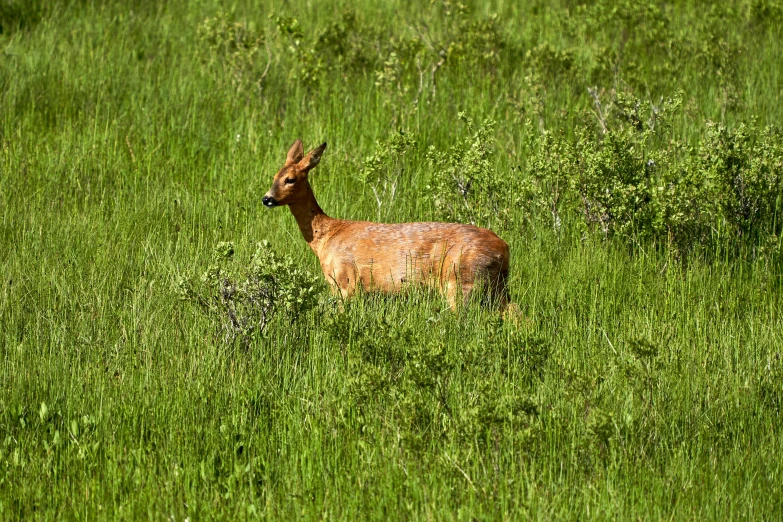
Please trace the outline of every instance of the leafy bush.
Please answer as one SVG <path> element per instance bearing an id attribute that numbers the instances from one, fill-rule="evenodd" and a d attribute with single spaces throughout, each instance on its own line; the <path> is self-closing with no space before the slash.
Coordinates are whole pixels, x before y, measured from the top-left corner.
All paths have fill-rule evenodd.
<path id="1" fill-rule="evenodd" d="M 530 215 L 548 222 L 558 230 L 565 217 L 575 218 L 588 230 L 598 230 L 606 237 L 617 235 L 639 239 L 648 238 L 663 244 L 671 244 L 681 255 L 699 246 L 707 246 L 716 239 L 755 243 L 780 234 L 777 216 L 782 201 L 781 178 L 783 171 L 783 137 L 773 127 L 761 128 L 754 122 L 742 124 L 732 131 L 721 125 L 708 124 L 704 136 L 696 148 L 690 146 L 672 134 L 672 118 L 681 110 L 680 95 L 656 105 L 627 95 L 617 95 L 610 103 L 602 105 L 596 93 L 595 114 L 599 122 L 598 133 L 588 125 L 577 126 L 573 141 L 561 133 L 545 133 L 532 139 L 533 154 L 528 158 L 525 174 L 520 180 L 520 202 Z"/>
<path id="2" fill-rule="evenodd" d="M 428 189 L 434 194 L 436 211 L 441 219 L 484 226 L 490 226 L 510 210 L 501 192 L 501 185 L 491 157 L 492 133 L 495 125 L 494 121 L 487 119 L 477 129 L 471 119 L 462 111 L 457 118 L 467 126 L 468 136 L 445 151 L 437 151 L 433 146 L 428 150 L 427 157 L 431 169 L 432 182 Z"/>
<path id="3" fill-rule="evenodd" d="M 379 221 L 384 218 L 382 211 L 385 204 L 387 211 L 394 202 L 399 182 L 404 170 L 403 157 L 409 149 L 415 147 L 416 141 L 413 134 L 399 131 L 394 133 L 386 140 L 377 142 L 375 152 L 365 159 L 365 163 L 360 175 L 361 181 L 371 188 L 376 201 Z"/>
<path id="4" fill-rule="evenodd" d="M 348 309 L 329 319 L 325 329 L 329 336 L 340 345 L 351 349 L 345 353 L 351 377 L 347 389 L 350 404 L 355 408 L 360 431 L 366 436 L 376 436 L 365 422 L 380 415 L 385 418 L 390 430 L 400 437 L 407 450 L 421 451 L 444 441 L 452 443 L 451 447 L 468 449 L 475 444 L 483 444 L 487 435 L 502 436 L 510 440 L 529 437 L 531 428 L 539 413 L 537 403 L 530 394 L 542 381 L 549 350 L 546 342 L 511 332 L 511 345 L 505 346 L 507 332 L 500 323 L 488 321 L 479 329 L 472 327 L 471 333 L 463 332 L 460 343 L 444 343 L 448 330 L 456 326 L 432 325 L 439 333 L 433 338 L 427 339 L 429 332 L 418 331 L 387 316 L 369 315 L 362 321 L 355 321 Z M 496 364 L 504 366 L 506 379 L 501 382 L 488 382 Z M 520 383 L 514 381 L 517 376 L 521 377 Z M 478 334 L 487 334 L 483 340 Z"/>
<path id="5" fill-rule="evenodd" d="M 359 74 L 372 67 L 378 62 L 378 54 L 371 51 L 378 46 L 370 44 L 379 39 L 376 30 L 361 24 L 353 11 L 347 11 L 339 19 L 311 36 L 307 36 L 296 18 L 276 15 L 274 22 L 279 34 L 285 41 L 290 55 L 294 57 L 295 66 L 289 68 L 291 76 L 298 79 L 305 85 L 311 87 L 319 83 L 323 75 L 328 71 L 335 71 L 344 76 Z"/>
<path id="6" fill-rule="evenodd" d="M 292 17 L 277 16 L 274 21 L 279 34 L 286 40 L 288 53 L 293 56 L 295 61 L 295 67 L 288 67 L 290 76 L 299 80 L 307 87 L 312 87 L 318 84 L 325 69 L 323 58 L 316 51 L 306 40 L 298 20 Z"/>
<path id="7" fill-rule="evenodd" d="M 416 30 L 428 53 L 423 53 L 424 58 L 418 63 L 419 75 L 419 92 L 416 101 L 424 88 L 425 70 L 429 71 L 429 89 L 433 99 L 436 93 L 437 73 L 444 67 L 448 70 L 463 65 L 473 70 L 479 69 L 494 75 L 501 63 L 501 56 L 505 55 L 508 64 L 512 54 L 504 52 L 509 44 L 502 31 L 502 27 L 496 14 L 486 18 L 476 19 L 470 16 L 468 7 L 460 2 L 445 0 L 442 3 L 443 23 L 440 31 L 433 31 L 427 24 L 418 24 Z"/>
<path id="8" fill-rule="evenodd" d="M 533 73 L 542 78 L 553 80 L 563 77 L 571 71 L 575 66 L 575 59 L 574 52 L 570 50 L 560 50 L 556 49 L 549 43 L 542 43 L 527 51 L 525 55 L 525 60 Z"/>
<path id="9" fill-rule="evenodd" d="M 298 267 L 289 256 L 281 256 L 274 251 L 269 242 L 260 242 L 247 267 L 234 262 L 234 245 L 227 242 L 218 244 L 213 253 L 213 260 L 204 274 L 197 280 L 187 276 L 180 277 L 177 282 L 177 290 L 182 299 L 196 303 L 209 318 L 221 324 L 225 342 L 230 343 L 237 341 L 245 347 L 262 334 L 277 315 L 285 314 L 288 321 L 293 321 L 316 305 L 319 291 L 318 278 L 309 272 Z"/>
<path id="10" fill-rule="evenodd" d="M 783 137 L 778 130 L 769 127 L 761 128 L 752 120 L 749 124 L 740 124 L 734 131 L 720 125 L 709 124 L 699 152 L 700 169 L 704 174 L 708 183 L 714 187 L 714 201 L 733 233 L 745 237 L 778 232 L 777 215 L 781 208 L 783 189 L 781 183 L 783 175 Z"/>
<path id="11" fill-rule="evenodd" d="M 419 74 L 419 85 L 413 103 L 414 107 L 418 104 L 424 88 L 424 69 L 425 47 L 421 39 L 414 37 L 410 38 L 393 36 L 389 40 L 385 56 L 382 56 L 380 65 L 375 72 L 375 85 L 383 92 L 385 104 L 400 103 L 408 93 L 413 89 L 408 79 L 415 69 Z"/>
<path id="12" fill-rule="evenodd" d="M 215 70 L 219 81 L 225 78 L 230 78 L 233 86 L 239 89 L 250 82 L 260 86 L 268 70 L 271 59 L 267 60 L 266 68 L 261 72 L 258 67 L 260 50 L 265 42 L 265 35 L 252 30 L 244 24 L 231 21 L 225 13 L 221 12 L 215 16 L 206 18 L 198 27 L 198 34 L 200 42 L 199 52 L 203 61 L 210 69 Z"/>
<path id="13" fill-rule="evenodd" d="M 763 26 L 770 25 L 776 23 L 783 19 L 783 3 L 778 0 L 749 0 L 746 4 L 747 17 L 751 23 Z"/>
<path id="14" fill-rule="evenodd" d="M 494 123 L 489 119 L 477 129 L 464 112 L 459 115 L 470 134 L 447 151 L 437 151 L 431 147 L 427 155 L 432 172 L 430 185 L 439 219 L 495 227 L 518 227 L 528 221 L 542 221 L 558 232 L 565 224 L 576 225 L 585 233 L 598 232 L 606 238 L 617 236 L 635 241 L 648 240 L 660 245 L 670 245 L 679 257 L 695 250 L 712 253 L 719 246 L 750 247 L 759 255 L 775 254 L 780 248 L 781 223 L 778 217 L 783 205 L 783 135 L 774 127 L 760 127 L 754 120 L 731 129 L 709 122 L 698 145 L 692 146 L 674 134 L 674 123 L 682 108 L 681 93 L 655 103 L 624 93 L 602 93 L 593 90 L 594 110 L 583 114 L 582 123 L 577 122 L 571 138 L 564 132 L 536 132 L 529 118 L 525 121 L 529 152 L 524 167 L 507 173 L 499 172 L 491 156 Z"/>
<path id="15" fill-rule="evenodd" d="M 428 24 L 414 24 L 410 26 L 414 34 L 395 32 L 387 27 L 380 28 L 363 23 L 352 10 L 347 11 L 336 21 L 309 35 L 297 19 L 285 16 L 274 16 L 274 23 L 294 63 L 288 68 L 290 75 L 310 87 L 319 83 L 325 74 L 332 72 L 346 78 L 371 72 L 386 104 L 401 102 L 410 93 L 416 92 L 411 101 L 414 107 L 430 92 L 434 96 L 437 75 L 441 68 L 461 64 L 471 67 L 481 67 L 492 73 L 501 63 L 501 56 L 510 45 L 503 34 L 500 21 L 496 15 L 476 20 L 464 4 L 447 1 L 442 2 L 443 23 L 437 31 Z"/>
<path id="16" fill-rule="evenodd" d="M 377 56 L 367 44 L 373 41 L 377 41 L 379 37 L 375 29 L 360 22 L 355 12 L 351 10 L 344 11 L 340 18 L 328 25 L 316 35 L 314 47 L 317 51 L 332 68 L 344 71 L 362 72 L 371 67 L 377 62 Z"/>
<path id="17" fill-rule="evenodd" d="M 441 46 L 444 51 L 442 55 L 447 61 L 459 63 L 464 62 L 471 66 L 496 66 L 500 60 L 500 55 L 507 44 L 502 34 L 501 27 L 497 15 L 492 15 L 486 18 L 475 20 L 470 19 L 467 7 L 460 3 L 445 1 L 444 8 L 447 21 L 445 34 Z"/>

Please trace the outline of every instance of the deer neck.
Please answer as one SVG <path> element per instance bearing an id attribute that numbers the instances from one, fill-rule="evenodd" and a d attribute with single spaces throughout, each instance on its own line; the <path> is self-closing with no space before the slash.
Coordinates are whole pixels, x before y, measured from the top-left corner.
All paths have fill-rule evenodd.
<path id="1" fill-rule="evenodd" d="M 317 202 L 312 190 L 308 185 L 306 196 L 300 200 L 288 205 L 306 242 L 317 255 L 322 241 L 327 235 L 332 223 L 334 220 L 325 214 Z"/>

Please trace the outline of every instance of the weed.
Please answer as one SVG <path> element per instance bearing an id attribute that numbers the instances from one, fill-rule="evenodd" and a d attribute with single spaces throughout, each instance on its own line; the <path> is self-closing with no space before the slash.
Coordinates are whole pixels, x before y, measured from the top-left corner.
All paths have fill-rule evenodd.
<path id="1" fill-rule="evenodd" d="M 240 266 L 232 262 L 234 257 L 234 245 L 227 242 L 219 243 L 215 248 L 212 263 L 197 282 L 186 276 L 180 276 L 177 281 L 177 291 L 183 299 L 196 303 L 210 317 L 219 320 L 222 324 L 225 342 L 230 343 L 238 341 L 245 347 L 264 333 L 271 322 L 277 315 L 284 314 L 289 322 L 295 322 L 299 316 L 313 308 L 317 303 L 319 286 L 317 278 L 308 272 L 298 268 L 290 257 L 278 255 L 267 241 L 258 244 L 248 266 Z"/>

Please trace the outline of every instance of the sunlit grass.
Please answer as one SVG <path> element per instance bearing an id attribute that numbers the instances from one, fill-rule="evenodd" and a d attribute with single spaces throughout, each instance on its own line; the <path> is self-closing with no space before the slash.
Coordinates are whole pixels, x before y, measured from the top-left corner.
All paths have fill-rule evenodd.
<path id="1" fill-rule="evenodd" d="M 264 210 L 259 202 L 292 141 L 300 136 L 307 147 L 328 140 L 329 148 L 311 181 L 324 211 L 337 218 L 374 219 L 379 213 L 371 190 L 358 179 L 364 160 L 390 132 L 403 128 L 419 140 L 395 199 L 384 211 L 391 222 L 436 218 L 427 147 L 445 150 L 465 136 L 457 112 L 498 121 L 493 161 L 501 176 L 515 176 L 528 154 L 523 116 L 508 97 L 525 97 L 525 55 L 494 70 L 461 66 L 439 70 L 435 95 L 428 84 L 417 108 L 409 103 L 418 88 L 418 72 L 403 98 L 377 86 L 374 72 L 325 72 L 320 84 L 306 88 L 292 73 L 294 61 L 268 15 L 296 16 L 306 31 L 325 27 L 342 14 L 341 3 L 148 5 L 75 2 L 47 8 L 19 31 L 5 30 L 0 36 L 0 516 L 9 519 L 235 519 L 254 518 L 431 519 L 780 518 L 781 508 L 782 325 L 779 259 L 773 257 L 713 255 L 684 260 L 663 245 L 626 245 L 567 223 L 560 232 L 532 221 L 500 233 L 512 248 L 511 293 L 522 314 L 508 321 L 475 305 L 455 315 L 439 295 L 420 291 L 397 297 L 367 296 L 341 305 L 323 292 L 320 305 L 294 322 L 281 313 L 249 348 L 223 342 L 219 324 L 175 293 L 177 275 L 204 272 L 216 243 L 230 240 L 246 259 L 262 239 L 315 275 L 321 270 L 287 209 Z M 197 26 L 220 10 L 266 34 L 273 62 L 261 89 L 230 83 L 199 57 Z M 723 115 L 728 125 L 757 116 L 763 124 L 779 122 L 779 30 L 759 23 L 721 29 L 749 46 L 737 59 L 742 76 L 740 102 Z M 501 3 L 472 10 L 476 20 L 494 11 L 523 50 L 547 41 L 558 49 L 571 45 L 561 9 Z M 717 79 L 702 77 L 694 62 L 683 74 L 681 87 L 690 106 L 677 123 L 685 137 L 701 137 L 706 121 L 722 118 Z M 355 12 L 366 26 L 403 31 L 422 21 L 439 31 L 444 23 L 439 5 L 356 3 Z M 592 105 L 578 78 L 549 81 L 544 122 L 565 129 Z M 675 5 L 677 25 L 700 16 L 699 6 Z M 263 73 L 267 53 L 263 47 L 257 73 Z M 582 52 L 597 52 L 593 41 Z"/>

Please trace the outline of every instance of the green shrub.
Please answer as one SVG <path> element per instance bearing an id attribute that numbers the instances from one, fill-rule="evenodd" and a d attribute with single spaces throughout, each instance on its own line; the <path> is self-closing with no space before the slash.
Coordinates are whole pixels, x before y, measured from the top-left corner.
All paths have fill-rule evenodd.
<path id="1" fill-rule="evenodd" d="M 679 257 L 695 250 L 714 252 L 718 243 L 752 247 L 757 254 L 778 252 L 781 227 L 778 216 L 783 198 L 783 137 L 778 130 L 749 122 L 732 130 L 709 122 L 698 146 L 691 146 L 674 134 L 674 122 L 682 108 L 681 92 L 656 104 L 625 93 L 611 93 L 610 99 L 602 101 L 599 92 L 593 91 L 595 110 L 575 126 L 573 139 L 564 132 L 537 132 L 528 118 L 526 125 L 529 153 L 523 168 L 504 173 L 498 170 L 492 156 L 494 122 L 487 120 L 478 129 L 463 112 L 458 117 L 466 124 L 469 135 L 444 152 L 431 147 L 427 155 L 432 176 L 430 185 L 439 219 L 501 228 L 518 227 L 529 221 L 542 221 L 558 232 L 566 224 L 579 226 L 584 232 L 671 246 Z"/>
<path id="2" fill-rule="evenodd" d="M 214 72 L 216 79 L 220 82 L 228 77 L 235 88 L 240 89 L 249 83 L 260 85 L 268 69 L 261 70 L 259 54 L 265 40 L 264 35 L 251 29 L 244 24 L 231 21 L 225 13 L 221 12 L 215 16 L 206 18 L 198 27 L 198 35 L 200 42 L 199 53 L 203 62 L 209 70 Z M 271 56 L 267 62 L 268 67 Z"/>
<path id="3" fill-rule="evenodd" d="M 485 444 L 489 435 L 510 441 L 528 439 L 539 413 L 538 402 L 530 395 L 543 379 L 550 348 L 545 341 L 508 331 L 497 321 L 488 321 L 480 328 L 471 327 L 471 332 L 462 332 L 458 343 L 442 342 L 456 325 L 432 325 L 433 329 L 417 330 L 388 316 L 369 314 L 358 321 L 349 308 L 329 318 L 325 329 L 330 338 L 345 348 L 350 377 L 347 388 L 348 401 L 356 411 L 359 431 L 366 437 L 381 436 L 367 425 L 369 419 L 384 416 L 388 430 L 401 439 L 406 451 L 424 452 L 434 444 L 449 443 L 454 450 L 468 453 L 477 444 Z M 503 366 L 505 378 L 502 382 L 490 381 L 496 365 Z M 512 342 L 506 346 L 509 333 Z"/>
<path id="4" fill-rule="evenodd" d="M 290 76 L 299 80 L 306 86 L 311 87 L 317 85 L 328 71 L 333 71 L 344 77 L 355 75 L 361 75 L 377 66 L 380 54 L 376 51 L 380 39 L 378 30 L 360 23 L 354 11 L 347 11 L 337 20 L 311 35 L 307 35 L 296 18 L 283 16 L 274 16 L 274 22 L 279 34 L 285 43 L 290 56 L 294 59 L 293 67 L 288 67 Z"/>
<path id="5" fill-rule="evenodd" d="M 177 282 L 177 291 L 183 299 L 197 304 L 210 319 L 221 324 L 225 342 L 230 343 L 237 341 L 245 347 L 261 335 L 277 316 L 284 314 L 288 322 L 292 322 L 317 304 L 319 289 L 318 278 L 309 272 L 298 267 L 289 256 L 281 256 L 274 251 L 269 242 L 260 242 L 247 267 L 234 262 L 234 245 L 226 242 L 218 244 L 213 253 L 213 260 L 203 275 L 197 280 L 188 276 L 181 276 Z"/>
<path id="6" fill-rule="evenodd" d="M 313 87 L 319 83 L 326 67 L 323 59 L 310 44 L 306 39 L 298 20 L 292 17 L 278 16 L 273 19 L 279 35 L 286 41 L 289 54 L 294 57 L 294 67 L 287 67 L 289 76 L 298 80 L 307 87 Z"/>
<path id="7" fill-rule="evenodd" d="M 326 62 L 328 66 L 345 74 L 349 72 L 362 73 L 376 64 L 378 60 L 377 54 L 369 44 L 380 39 L 376 29 L 361 23 L 354 11 L 348 10 L 343 13 L 339 19 L 328 25 L 316 35 L 314 47 L 316 51 Z"/>
<path id="8" fill-rule="evenodd" d="M 405 169 L 403 159 L 407 151 L 416 146 L 416 139 L 412 134 L 399 131 L 394 133 L 384 141 L 376 141 L 376 151 L 365 159 L 364 166 L 360 174 L 361 181 L 369 187 L 373 193 L 377 206 L 378 217 L 379 221 L 385 217 L 384 210 L 389 211 L 394 202 L 398 186 Z"/>
<path id="9" fill-rule="evenodd" d="M 708 124 L 699 153 L 700 169 L 706 177 L 706 181 L 712 185 L 716 203 L 732 234 L 755 239 L 762 235 L 779 233 L 780 227 L 776 218 L 781 208 L 783 189 L 781 182 L 783 175 L 783 137 L 774 127 L 759 128 L 754 120 L 747 124 L 741 124 L 732 131 L 721 125 Z"/>
<path id="10" fill-rule="evenodd" d="M 427 157 L 431 171 L 432 181 L 428 188 L 433 194 L 437 215 L 443 220 L 474 224 L 486 227 L 497 223 L 510 210 L 505 199 L 499 174 L 496 170 L 491 156 L 493 139 L 492 132 L 496 123 L 488 118 L 477 129 L 471 119 L 462 111 L 457 117 L 466 127 L 469 135 L 445 151 L 437 151 L 433 146 L 428 150 Z"/>

